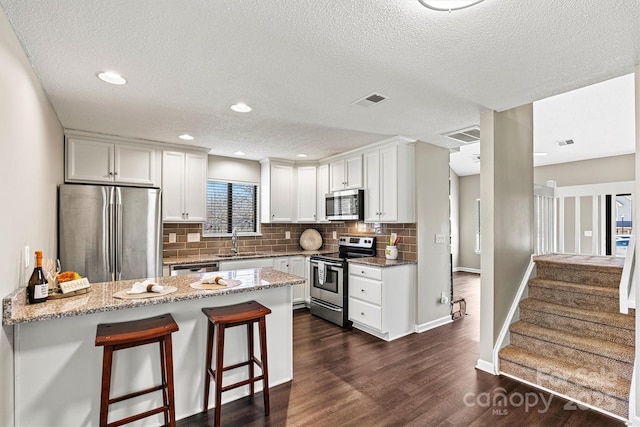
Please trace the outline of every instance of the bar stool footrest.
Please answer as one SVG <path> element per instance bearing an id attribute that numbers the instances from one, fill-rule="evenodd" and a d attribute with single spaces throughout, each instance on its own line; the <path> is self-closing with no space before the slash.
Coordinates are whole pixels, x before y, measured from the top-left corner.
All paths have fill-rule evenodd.
<path id="1" fill-rule="evenodd" d="M 133 415 L 129 417 L 109 423 L 108 422 L 107 427 L 116 427 L 131 423 L 131 422 L 135 421 L 151 416 L 162 413 L 167 410 L 167 406 L 162 406 L 139 414 Z"/>
<path id="2" fill-rule="evenodd" d="M 160 391 L 167 387 L 165 385 L 159 385 L 143 390 L 116 397 L 110 398 L 108 402 L 111 404 L 115 403 L 136 397 L 157 391 Z"/>
<path id="3" fill-rule="evenodd" d="M 263 380 L 263 376 L 262 375 L 257 377 L 251 378 L 237 382 L 236 383 L 221 387 L 221 391 L 223 392 L 237 388 L 243 386 L 248 385 L 255 382 Z"/>

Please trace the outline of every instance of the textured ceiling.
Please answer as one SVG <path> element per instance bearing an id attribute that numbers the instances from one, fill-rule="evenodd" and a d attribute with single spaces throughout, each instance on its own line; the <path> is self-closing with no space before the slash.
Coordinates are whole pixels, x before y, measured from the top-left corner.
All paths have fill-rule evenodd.
<path id="1" fill-rule="evenodd" d="M 500 111 L 633 72 L 633 65 L 640 62 L 640 2 L 636 0 L 535 0 L 487 0 L 474 7 L 451 13 L 430 11 L 415 0 L 275 0 L 267 3 L 245 0 L 125 0 L 104 2 L 75 0 L 0 1 L 64 127 L 178 144 L 177 136 L 185 131 L 197 137 L 191 144 L 210 147 L 214 154 L 232 156 L 235 150 L 243 150 L 251 160 L 266 157 L 294 158 L 295 153 L 306 152 L 310 159 L 318 159 L 398 134 L 449 148 L 459 145 L 440 134 L 479 123 L 479 112 L 489 109 Z M 125 86 L 111 86 L 95 78 L 101 70 L 118 71 L 129 81 Z M 375 91 L 389 97 L 387 101 L 365 109 L 351 103 Z M 244 102 L 255 108 L 251 113 L 237 114 L 228 107 L 237 102 Z"/>

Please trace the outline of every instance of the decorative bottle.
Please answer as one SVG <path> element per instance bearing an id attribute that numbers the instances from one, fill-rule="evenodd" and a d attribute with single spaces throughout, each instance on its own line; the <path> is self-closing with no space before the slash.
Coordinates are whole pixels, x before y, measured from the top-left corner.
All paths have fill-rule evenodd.
<path id="1" fill-rule="evenodd" d="M 27 288 L 28 300 L 30 304 L 45 302 L 48 297 L 48 282 L 42 268 L 42 251 L 35 251 L 36 265 L 28 282 Z"/>

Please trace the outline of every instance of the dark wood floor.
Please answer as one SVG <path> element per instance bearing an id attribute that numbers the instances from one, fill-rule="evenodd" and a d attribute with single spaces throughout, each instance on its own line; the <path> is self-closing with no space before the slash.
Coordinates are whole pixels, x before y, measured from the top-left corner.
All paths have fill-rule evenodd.
<path id="1" fill-rule="evenodd" d="M 479 276 L 471 273 L 454 273 L 455 294 L 466 297 L 468 316 L 450 324 L 419 334 L 414 334 L 388 343 L 357 330 L 344 330 L 312 315 L 306 310 L 296 310 L 294 317 L 294 381 L 270 389 L 271 415 L 264 418 L 261 392 L 253 399 L 245 398 L 223 405 L 222 412 L 222 426 L 480 426 L 624 426 L 622 422 L 589 410 L 582 410 L 567 402 L 507 378 L 494 376 L 474 368 L 478 357 L 479 317 Z M 213 425 L 213 410 L 179 421 L 177 425 L 190 427 Z"/>

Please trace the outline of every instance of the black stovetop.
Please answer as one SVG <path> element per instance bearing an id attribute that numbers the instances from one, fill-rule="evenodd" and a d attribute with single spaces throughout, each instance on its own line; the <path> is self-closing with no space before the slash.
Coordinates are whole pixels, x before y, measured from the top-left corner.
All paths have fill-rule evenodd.
<path id="1" fill-rule="evenodd" d="M 376 238 L 368 236 L 363 237 L 353 236 L 342 236 L 339 240 L 339 252 L 330 253 L 318 255 L 313 255 L 311 259 L 339 262 L 345 262 L 345 260 L 350 258 L 367 257 L 376 256 Z"/>

